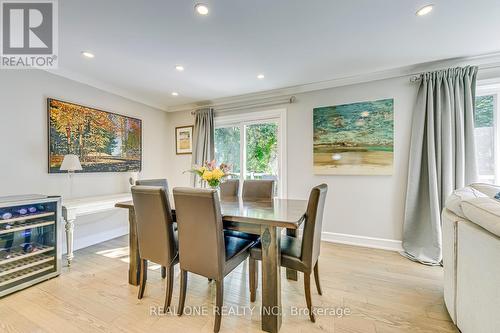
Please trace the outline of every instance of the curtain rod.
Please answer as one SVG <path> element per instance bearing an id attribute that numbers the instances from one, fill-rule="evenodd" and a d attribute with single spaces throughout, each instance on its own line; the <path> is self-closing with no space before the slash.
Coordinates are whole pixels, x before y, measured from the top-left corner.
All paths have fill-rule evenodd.
<path id="1" fill-rule="evenodd" d="M 237 105 L 231 106 L 232 105 L 225 106 L 223 105 L 217 106 L 217 104 L 212 105 L 200 106 L 200 108 L 214 108 L 216 112 L 229 111 L 245 109 L 252 108 L 264 107 L 281 105 L 286 104 L 291 104 L 295 102 L 296 98 L 295 96 L 291 96 L 284 99 L 268 101 L 266 102 L 250 102 L 246 104 Z M 195 115 L 196 111 L 192 111 L 190 115 Z"/>
<path id="2" fill-rule="evenodd" d="M 421 76 L 426 72 L 420 72 L 422 73 L 418 73 L 408 74 L 412 76 L 410 76 L 410 82 L 416 82 L 421 80 Z M 500 68 L 500 64 L 494 64 L 496 65 L 492 65 L 478 66 L 478 70 L 493 69 Z"/>

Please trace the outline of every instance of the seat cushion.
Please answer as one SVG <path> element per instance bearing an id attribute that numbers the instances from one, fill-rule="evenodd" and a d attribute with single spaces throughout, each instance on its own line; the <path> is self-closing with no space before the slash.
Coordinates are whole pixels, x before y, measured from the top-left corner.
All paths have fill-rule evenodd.
<path id="1" fill-rule="evenodd" d="M 224 277 L 232 271 L 246 259 L 249 255 L 249 249 L 256 242 L 236 237 L 226 236 L 224 237 L 225 243 L 225 249 L 226 261 L 224 267 Z"/>
<path id="2" fill-rule="evenodd" d="M 258 241 L 259 237 L 258 235 L 250 234 L 243 232 L 232 230 L 224 230 L 224 235 L 227 236 L 235 237 L 253 241 L 255 242 Z"/>
<path id="3" fill-rule="evenodd" d="M 445 205 L 449 210 L 458 216 L 462 218 L 466 218 L 462 208 L 462 202 L 465 200 L 486 197 L 488 196 L 480 190 L 470 186 L 469 186 L 454 191 L 447 199 Z"/>
<path id="4" fill-rule="evenodd" d="M 293 269 L 304 272 L 306 268 L 305 264 L 301 261 L 301 255 L 302 239 L 283 235 L 281 237 L 281 266 Z M 250 254 L 251 258 L 258 260 L 262 260 L 262 255 L 261 242 L 259 242 L 250 250 Z"/>
<path id="5" fill-rule="evenodd" d="M 227 236 L 224 237 L 225 243 L 225 249 L 226 261 L 228 261 L 232 258 L 245 251 L 249 249 L 250 247 L 254 242 L 250 240 L 247 240 L 242 238 Z"/>
<path id="6" fill-rule="evenodd" d="M 470 221 L 478 225 L 492 233 L 500 238 L 500 203 L 498 200 L 489 198 L 476 198 L 468 200 L 462 202 L 462 208 L 465 215 Z"/>

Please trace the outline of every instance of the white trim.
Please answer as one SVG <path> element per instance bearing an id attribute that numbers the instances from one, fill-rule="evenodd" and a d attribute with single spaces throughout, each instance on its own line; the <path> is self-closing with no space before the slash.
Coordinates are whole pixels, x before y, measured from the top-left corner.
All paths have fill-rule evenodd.
<path id="1" fill-rule="evenodd" d="M 379 80 L 409 76 L 417 74 L 424 71 L 436 70 L 441 68 L 464 65 L 473 62 L 480 67 L 480 70 L 486 70 L 500 66 L 500 53 L 496 52 L 467 57 L 443 59 L 429 62 L 363 73 L 353 73 L 328 80 L 275 89 L 267 91 L 201 101 L 185 104 L 168 106 L 156 100 L 146 98 L 139 93 L 97 80 L 84 74 L 65 69 L 60 67 L 56 70 L 44 70 L 50 73 L 91 86 L 96 88 L 154 108 L 169 112 L 186 111 L 209 105 L 232 104 L 246 103 L 256 100 L 313 91 Z"/>
<path id="2" fill-rule="evenodd" d="M 402 241 L 396 240 L 386 239 L 371 237 L 346 234 L 337 233 L 329 232 L 322 232 L 321 241 L 336 243 L 358 246 L 372 248 L 394 251 L 400 252 L 403 251 L 402 245 Z"/>
<path id="3" fill-rule="evenodd" d="M 250 111 L 242 112 L 232 115 L 216 115 L 214 121 L 215 128 L 228 126 L 232 125 L 236 125 L 240 126 L 240 142 L 245 150 L 246 145 L 245 142 L 246 139 L 243 131 L 241 125 L 245 125 L 267 121 L 277 121 L 278 123 L 279 138 L 278 142 L 279 160 L 279 179 L 278 196 L 282 198 L 287 198 L 288 194 L 287 189 L 287 135 L 286 108 L 282 108 L 263 111 L 258 111 L 254 112 Z M 242 172 L 244 173 L 246 168 L 243 162 L 245 152 L 243 151 L 240 155 L 240 167 Z"/>

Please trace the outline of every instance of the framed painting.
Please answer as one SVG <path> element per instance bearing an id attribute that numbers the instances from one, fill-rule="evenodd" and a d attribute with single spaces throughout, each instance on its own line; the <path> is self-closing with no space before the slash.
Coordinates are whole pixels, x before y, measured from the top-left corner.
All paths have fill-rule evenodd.
<path id="1" fill-rule="evenodd" d="M 394 131 L 394 100 L 389 98 L 381 100 L 315 108 L 313 112 L 313 151 L 314 173 L 324 175 L 391 175 L 393 171 Z"/>
<path id="2" fill-rule="evenodd" d="M 65 154 L 74 154 L 79 156 L 82 167 L 81 172 L 140 172 L 142 164 L 142 120 L 64 101 L 49 98 L 47 102 L 48 118 L 48 164 L 49 173 L 60 173 L 60 167 Z"/>
<path id="3" fill-rule="evenodd" d="M 193 144 L 193 130 L 194 126 L 184 126 L 182 127 L 176 127 L 176 153 L 177 155 L 188 154 L 192 154 Z"/>

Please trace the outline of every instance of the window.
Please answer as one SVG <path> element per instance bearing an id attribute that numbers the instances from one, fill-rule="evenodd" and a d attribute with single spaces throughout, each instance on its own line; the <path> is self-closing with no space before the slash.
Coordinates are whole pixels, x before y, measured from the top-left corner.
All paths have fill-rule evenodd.
<path id="1" fill-rule="evenodd" d="M 497 120 L 499 115 L 498 98 L 500 94 L 500 87 L 493 87 L 478 87 L 475 105 L 475 114 L 474 118 L 475 126 L 476 151 L 477 155 L 478 165 L 479 180 L 483 182 L 492 183 L 498 183 L 500 180 L 500 166 L 499 159 L 500 155 L 499 146 L 499 129 Z"/>
<path id="2" fill-rule="evenodd" d="M 216 125 L 215 134 L 215 155 L 218 163 L 223 162 L 232 165 L 232 178 L 239 178 L 241 182 L 245 179 L 275 179 L 275 194 L 279 197 L 285 197 L 286 193 L 285 174 L 285 151 L 284 147 L 285 143 L 284 137 L 285 125 L 285 109 L 261 112 L 251 112 L 235 116 L 218 116 L 215 120 Z"/>

